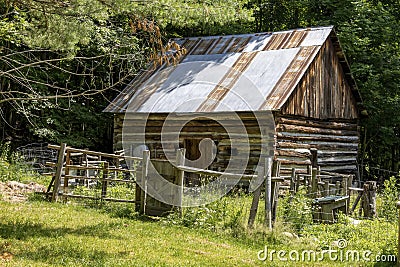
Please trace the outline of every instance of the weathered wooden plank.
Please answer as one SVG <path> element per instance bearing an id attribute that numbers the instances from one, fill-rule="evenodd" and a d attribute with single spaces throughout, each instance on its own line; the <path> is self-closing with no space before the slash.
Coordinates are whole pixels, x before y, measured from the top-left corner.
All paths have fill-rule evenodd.
<path id="1" fill-rule="evenodd" d="M 312 146 L 309 144 L 296 143 L 290 142 L 281 142 L 278 140 L 276 147 L 279 148 L 299 149 L 308 149 Z"/>
<path id="2" fill-rule="evenodd" d="M 287 150 L 277 149 L 275 155 L 278 156 L 286 156 L 290 157 L 305 158 L 309 158 L 311 154 L 309 151 L 305 151 Z M 253 150 L 252 153 L 254 152 Z"/>
<path id="3" fill-rule="evenodd" d="M 288 100 L 282 108 L 283 114 L 289 114 L 307 116 L 324 119 L 329 118 L 350 118 L 354 119 L 358 117 L 357 111 L 356 98 L 352 93 L 352 89 L 345 76 L 342 69 L 343 65 L 339 60 L 334 46 L 330 40 L 327 40 L 321 48 L 301 80 Z M 307 100 L 303 99 L 305 94 Z"/>
<path id="4" fill-rule="evenodd" d="M 323 120 L 319 120 L 303 117 L 286 117 L 278 116 L 276 119 L 276 124 L 297 125 L 299 126 L 312 127 L 327 129 L 347 130 L 352 131 L 357 131 L 358 129 L 357 122 L 354 120 L 347 120 L 347 122 L 341 122 L 340 120 L 330 121 Z"/>
<path id="5" fill-rule="evenodd" d="M 52 202 L 56 201 L 58 197 L 59 193 L 59 188 L 61 180 L 62 173 L 65 156 L 66 149 L 67 145 L 64 143 L 63 142 L 59 148 L 59 151 L 57 164 L 56 173 L 54 179 L 53 189 L 52 198 L 51 197 Z"/>
<path id="6" fill-rule="evenodd" d="M 297 125 L 283 124 L 279 124 L 275 129 L 279 132 L 292 132 L 299 133 L 320 134 L 332 135 L 347 136 L 358 136 L 358 132 L 355 130 L 332 129 L 318 127 L 314 127 Z"/>
<path id="7" fill-rule="evenodd" d="M 249 218 L 248 223 L 248 227 L 251 228 L 253 227 L 257 212 L 261 193 L 262 186 L 265 180 L 265 167 L 258 167 L 257 172 L 257 181 L 261 184 L 254 190 L 253 195 L 252 203 L 251 205 Z"/>
<path id="8" fill-rule="evenodd" d="M 141 160 L 141 158 L 137 157 L 123 156 L 112 154 L 104 153 L 102 152 L 92 151 L 67 147 L 66 150 L 67 151 L 93 155 L 100 156 L 108 158 L 118 158 L 134 160 Z M 60 148 L 60 146 L 54 145 L 48 145 L 49 148 L 59 150 Z"/>
<path id="9" fill-rule="evenodd" d="M 278 134 L 277 132 L 277 137 L 283 139 L 295 141 L 310 141 L 314 140 L 321 141 L 330 141 L 330 142 L 334 141 L 341 142 L 358 143 L 359 139 L 357 136 L 344 136 L 324 135 L 320 135 L 316 134 L 312 135 L 300 135 L 293 134 L 286 132 L 279 132 Z"/>

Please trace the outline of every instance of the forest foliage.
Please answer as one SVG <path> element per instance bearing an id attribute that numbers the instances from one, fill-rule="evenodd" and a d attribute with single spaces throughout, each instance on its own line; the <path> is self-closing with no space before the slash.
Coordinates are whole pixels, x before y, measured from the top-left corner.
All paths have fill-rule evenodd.
<path id="1" fill-rule="evenodd" d="M 362 136 L 361 158 L 370 166 L 398 171 L 400 159 L 400 87 L 400 3 L 396 0 L 235 0 L 191 0 L 179 1 L 175 0 L 149 1 L 72 0 L 68 1 L 52 0 L 46 1 L 0 0 L 0 107 L 2 139 L 17 145 L 35 141 L 64 142 L 76 146 L 102 150 L 110 150 L 112 137 L 112 115 L 100 112 L 136 74 L 141 71 L 153 56 L 164 50 L 170 37 L 176 37 L 273 31 L 313 26 L 334 25 L 346 54 L 369 116 L 361 122 L 363 127 Z"/>

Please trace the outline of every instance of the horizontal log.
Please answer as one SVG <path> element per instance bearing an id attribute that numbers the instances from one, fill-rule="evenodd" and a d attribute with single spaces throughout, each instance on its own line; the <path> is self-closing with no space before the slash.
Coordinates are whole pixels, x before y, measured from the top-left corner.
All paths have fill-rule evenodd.
<path id="1" fill-rule="evenodd" d="M 356 159 L 351 160 L 335 161 L 328 161 L 322 162 L 318 161 L 319 166 L 323 167 L 330 166 L 337 166 L 352 165 L 352 164 L 356 165 L 357 162 Z"/>
<path id="2" fill-rule="evenodd" d="M 314 120 L 307 118 L 299 118 L 295 119 L 295 118 L 284 117 L 280 117 L 276 119 L 277 124 L 279 123 L 295 125 L 304 126 L 308 126 L 320 128 L 334 129 L 338 129 L 356 131 L 358 130 L 357 123 L 355 122 L 346 122 L 328 121 Z"/>
<path id="3" fill-rule="evenodd" d="M 293 166 L 302 165 L 311 165 L 311 161 L 309 160 L 294 160 L 284 159 L 279 157 L 276 159 L 280 161 L 282 165 L 289 165 Z"/>
<path id="4" fill-rule="evenodd" d="M 330 150 L 335 150 L 333 149 L 342 150 L 346 150 L 357 151 L 358 149 L 358 143 L 340 142 L 331 142 L 315 140 L 290 141 L 286 140 L 282 137 L 278 137 L 277 141 L 278 145 L 279 148 L 279 144 L 283 143 L 298 144 L 298 148 L 303 148 L 303 145 L 306 145 L 319 150 L 317 151 Z"/>
<path id="5" fill-rule="evenodd" d="M 303 153 L 303 151 L 289 150 L 276 149 L 275 151 L 275 155 L 278 156 L 299 157 L 297 158 L 307 158 L 311 156 L 311 154 L 308 150 L 308 152 L 304 151 Z"/>
<path id="6" fill-rule="evenodd" d="M 354 164 L 352 165 L 334 166 L 321 166 L 321 170 L 324 171 L 340 173 L 354 173 L 357 169 L 356 165 Z"/>
<path id="7" fill-rule="evenodd" d="M 328 163 L 332 163 L 337 162 L 337 163 L 348 162 L 355 162 L 357 161 L 357 157 L 355 156 L 347 156 L 343 157 L 318 157 L 318 164 L 322 164 L 321 165 Z"/>
<path id="8" fill-rule="evenodd" d="M 318 150 L 318 158 L 338 157 L 342 157 L 349 156 L 357 157 L 358 153 L 358 151 L 333 151 L 329 150 L 327 151 L 322 150 Z"/>
<path id="9" fill-rule="evenodd" d="M 276 128 L 278 132 L 293 132 L 298 133 L 319 134 L 330 135 L 351 136 L 358 136 L 358 132 L 356 131 L 345 130 L 339 129 L 330 129 L 314 127 L 306 126 L 295 125 L 285 124 L 279 124 Z"/>
<path id="10" fill-rule="evenodd" d="M 277 148 L 285 148 L 302 149 L 307 149 L 311 148 L 310 144 L 305 144 L 289 142 L 279 142 L 278 140 L 277 144 Z"/>
<path id="11" fill-rule="evenodd" d="M 314 135 L 304 135 L 296 134 L 285 132 L 280 132 L 276 134 L 278 138 L 283 139 L 295 141 L 312 141 L 310 140 L 317 141 L 330 141 L 330 142 L 334 141 L 341 142 L 345 142 L 358 143 L 359 139 L 357 136 L 344 136 L 324 135 L 320 135 L 316 134 Z"/>

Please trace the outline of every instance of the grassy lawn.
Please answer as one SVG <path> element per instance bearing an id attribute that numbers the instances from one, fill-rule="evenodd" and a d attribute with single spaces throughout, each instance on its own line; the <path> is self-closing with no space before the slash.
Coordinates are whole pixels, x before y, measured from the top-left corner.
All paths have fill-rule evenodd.
<path id="1" fill-rule="evenodd" d="M 395 204 L 399 194 L 395 179 L 391 179 L 379 195 L 377 201 L 378 218 L 371 220 L 360 220 L 356 225 L 351 218 L 341 215 L 337 224 L 313 224 L 312 220 L 309 199 L 300 194 L 289 202 L 287 197 L 281 199 L 278 206 L 277 222 L 272 232 L 263 227 L 263 200 L 261 200 L 254 230 L 250 230 L 246 227 L 252 196 L 244 193 L 232 194 L 204 207 L 185 209 L 183 217 L 173 214 L 165 218 L 152 218 L 140 216 L 133 211 L 133 205 L 117 203 L 111 203 L 100 206 L 85 200 L 81 203 L 73 202 L 67 204 L 51 203 L 30 197 L 29 201 L 18 203 L 7 202 L 0 191 L 0 266 L 125 266 L 395 266 L 394 262 L 378 262 L 374 256 L 381 255 L 395 255 L 397 251 L 398 216 Z M 0 181 L 6 181 L 12 178 L 22 182 L 37 181 L 43 184 L 48 184 L 41 176 L 29 174 L 0 160 Z M 318 253 L 332 249 L 342 253 L 343 258 L 330 258 L 326 254 L 322 260 L 301 260 L 301 254 L 305 251 L 313 251 Z M 351 251 L 360 252 L 360 260 L 347 260 L 345 253 Z M 258 255 L 264 257 L 266 247 L 269 257 L 274 250 L 273 259 L 259 260 Z M 370 252 L 369 262 L 362 259 L 362 252 Z M 345 240 L 345 246 L 338 249 L 338 240 Z M 280 250 L 287 253 L 279 259 L 277 254 Z M 296 253 L 300 254 L 300 260 L 296 259 Z"/>
<path id="2" fill-rule="evenodd" d="M 73 206 L 40 202 L 17 204 L 0 202 L 0 251 L 7 252 L 13 255 L 12 260 L 0 263 L 6 266 L 212 266 L 216 265 L 227 266 L 254 266 L 258 263 L 255 249 L 230 240 L 225 240 L 213 234 L 205 234 L 199 231 L 179 226 L 172 226 L 148 220 L 112 218 L 108 215 L 96 210 Z"/>
<path id="3" fill-rule="evenodd" d="M 267 245 L 269 249 L 290 251 L 294 249 L 299 251 L 307 249 L 321 250 L 326 242 L 342 237 L 347 239 L 351 248 L 361 250 L 368 246 L 374 253 L 383 252 L 393 252 L 396 244 L 389 243 L 396 240 L 395 224 L 383 224 L 379 220 L 367 222 L 362 226 L 346 226 L 342 224 L 330 225 L 315 225 L 304 231 L 304 237 L 293 239 L 284 235 L 285 225 L 277 225 L 275 232 L 260 231 L 236 233 L 231 231 L 211 231 L 207 229 L 186 227 L 163 220 L 156 220 L 144 217 L 118 218 L 103 210 L 74 205 L 57 204 L 40 201 L 34 201 L 16 204 L 0 201 L 0 255 L 9 260 L 0 260 L 0 266 L 261 266 L 295 266 L 296 262 L 280 261 L 275 257 L 274 262 L 258 260 L 257 253 Z M 297 263 L 303 266 L 349 266 L 349 262 L 342 262 L 327 259 L 320 261 Z M 351 266 L 393 266 L 392 264 L 382 265 L 371 262 L 353 262 Z M 317 235 L 322 242 L 316 240 Z M 386 244 L 381 240 L 388 240 Z"/>

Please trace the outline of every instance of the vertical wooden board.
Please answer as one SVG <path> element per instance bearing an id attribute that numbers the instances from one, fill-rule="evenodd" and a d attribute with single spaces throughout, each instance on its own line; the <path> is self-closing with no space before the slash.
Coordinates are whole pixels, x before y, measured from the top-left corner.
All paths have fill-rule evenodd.
<path id="1" fill-rule="evenodd" d="M 67 145 L 64 143 L 62 143 L 59 150 L 58 160 L 57 163 L 57 167 L 54 181 L 52 197 L 52 202 L 56 201 L 58 197 L 59 192 L 59 188 L 61 180 L 62 173 L 65 156 L 66 149 Z"/>
<path id="2" fill-rule="evenodd" d="M 329 39 L 321 48 L 301 80 L 284 105 L 282 109 L 283 114 L 299 115 L 308 117 L 324 119 L 328 118 L 353 119 L 357 118 L 357 106 L 353 95 L 350 86 L 345 79 L 342 67 L 337 56 L 332 42 Z M 309 90 L 307 95 L 309 110 L 301 107 L 308 106 L 304 102 L 304 98 L 299 98 L 298 94 L 302 95 L 304 93 L 303 88 Z"/>

